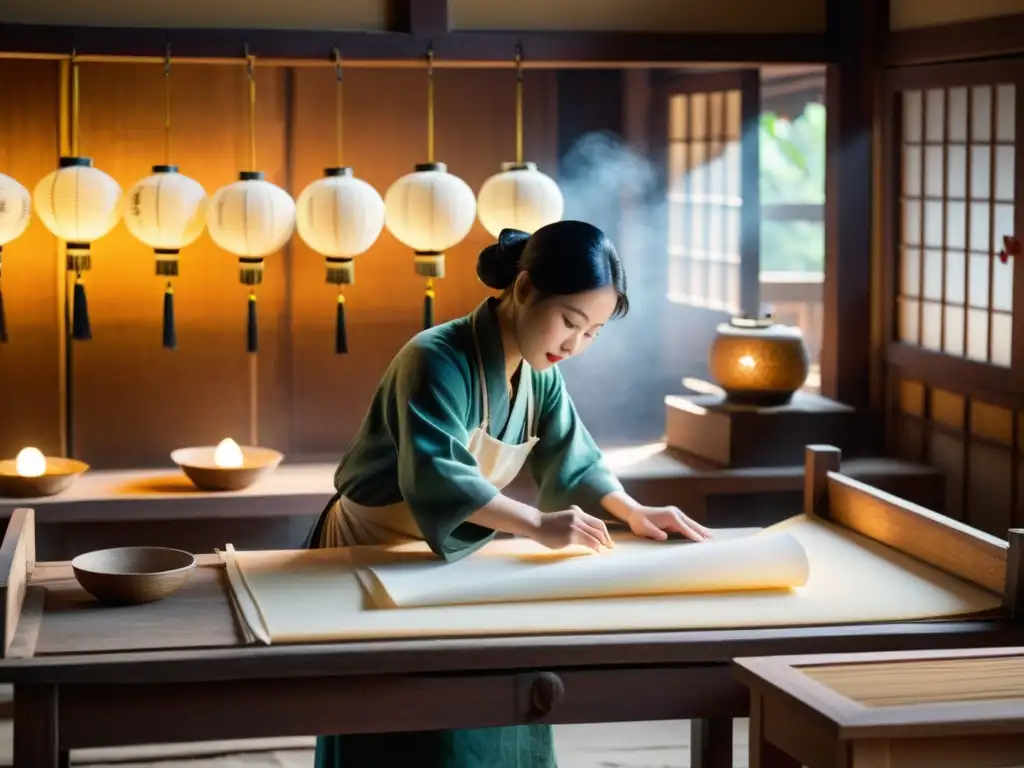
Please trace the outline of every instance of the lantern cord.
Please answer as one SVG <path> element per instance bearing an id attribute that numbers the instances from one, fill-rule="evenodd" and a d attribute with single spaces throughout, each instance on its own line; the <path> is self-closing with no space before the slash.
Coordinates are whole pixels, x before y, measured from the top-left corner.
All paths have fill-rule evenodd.
<path id="1" fill-rule="evenodd" d="M 177 342 L 175 322 L 174 301 L 174 294 L 172 282 L 168 280 L 164 294 L 163 313 L 163 347 L 170 350 L 177 350 Z"/>
<path id="2" fill-rule="evenodd" d="M 79 341 L 91 340 L 92 336 L 86 292 L 80 271 L 76 271 L 73 296 L 72 339 Z"/>
<path id="3" fill-rule="evenodd" d="M 434 325 L 435 313 L 434 303 L 435 295 L 433 287 L 433 278 L 427 278 L 424 300 L 423 325 L 424 330 L 430 328 Z"/>
<path id="4" fill-rule="evenodd" d="M 430 48 L 427 55 L 428 67 L 428 109 L 427 113 L 428 129 L 428 137 L 427 158 L 430 163 L 434 163 L 434 79 L 433 60 L 434 56 L 432 48 Z"/>
<path id="5" fill-rule="evenodd" d="M 246 45 L 247 70 L 249 103 L 249 131 L 250 153 L 250 169 L 256 172 L 256 86 L 254 74 L 255 57 L 248 54 L 248 45 Z"/>
<path id="6" fill-rule="evenodd" d="M 170 138 L 171 116 L 171 92 L 170 85 L 171 63 L 171 48 L 168 42 L 166 49 L 166 53 L 164 65 L 164 105 L 165 111 L 164 132 L 165 154 L 165 164 L 170 165 Z"/>
<path id="7" fill-rule="evenodd" d="M 334 55 L 336 79 L 335 100 L 336 134 L 336 145 L 337 163 L 338 167 L 343 167 L 343 76 L 341 62 L 340 50 L 336 46 L 333 50 Z"/>
<path id="8" fill-rule="evenodd" d="M 523 161 L 523 78 L 521 46 L 517 44 L 516 57 L 516 165 L 521 165 Z"/>
<path id="9" fill-rule="evenodd" d="M 2 263 L 0 263 L 0 343 L 6 343 L 9 341 L 6 324 L 5 310 L 2 287 Z M 2 259 L 2 246 L 0 246 L 0 259 Z"/>
<path id="10" fill-rule="evenodd" d="M 345 298 L 339 286 L 339 291 L 336 310 L 336 319 L 335 350 L 336 354 L 342 355 L 348 353 L 348 347 L 346 321 L 345 306 Z"/>
<path id="11" fill-rule="evenodd" d="M 79 64 L 77 63 L 75 51 L 73 50 L 71 57 L 72 80 L 71 99 L 71 156 L 78 157 L 79 137 Z"/>

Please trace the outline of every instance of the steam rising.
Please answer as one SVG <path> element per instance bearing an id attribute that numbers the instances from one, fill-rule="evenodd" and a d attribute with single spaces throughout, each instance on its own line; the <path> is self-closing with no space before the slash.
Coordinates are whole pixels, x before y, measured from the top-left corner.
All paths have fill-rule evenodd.
<path id="1" fill-rule="evenodd" d="M 706 352 L 710 339 L 703 326 L 695 336 L 687 327 L 679 327 L 675 319 L 689 311 L 668 305 L 667 232 L 667 202 L 660 186 L 661 169 L 656 162 L 612 133 L 600 132 L 583 135 L 560 160 L 559 181 L 566 203 L 564 218 L 582 220 L 601 228 L 613 239 L 626 269 L 630 311 L 627 317 L 610 322 L 586 354 L 561 364 L 567 387 L 584 423 L 602 446 L 661 440 L 664 426 L 664 395 L 684 391 L 679 382 L 682 376 L 706 377 Z"/>

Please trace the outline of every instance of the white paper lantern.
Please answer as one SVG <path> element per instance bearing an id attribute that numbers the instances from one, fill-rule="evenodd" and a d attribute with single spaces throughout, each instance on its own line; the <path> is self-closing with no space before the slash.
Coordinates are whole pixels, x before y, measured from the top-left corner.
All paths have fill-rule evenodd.
<path id="1" fill-rule="evenodd" d="M 478 198 L 478 214 L 480 222 L 493 237 L 497 238 L 503 228 L 514 228 L 531 234 L 543 226 L 561 220 L 564 209 L 564 198 L 557 184 L 552 178 L 537 170 L 536 163 L 526 162 L 521 164 L 503 163 L 501 172 L 487 179 L 481 187 Z"/>
<path id="2" fill-rule="evenodd" d="M 280 250 L 294 233 L 296 202 L 285 190 L 265 180 L 262 171 L 241 172 L 239 180 L 216 191 L 209 201 L 207 213 L 207 226 L 211 237 L 218 246 L 239 258 L 241 281 L 250 285 L 262 282 L 264 258 Z"/>
<path id="3" fill-rule="evenodd" d="M 21 184 L 10 176 L 0 174 L 0 249 L 23 234 L 30 223 L 32 201 L 28 190 Z"/>
<path id="4" fill-rule="evenodd" d="M 328 282 L 337 285 L 354 283 L 354 257 L 367 251 L 377 240 L 384 226 L 385 212 L 384 202 L 379 193 L 368 183 L 354 177 L 351 168 L 340 167 L 325 169 L 325 176 L 311 183 L 300 194 L 296 202 L 296 230 L 300 237 L 311 249 L 325 257 Z"/>
<path id="5" fill-rule="evenodd" d="M 444 252 L 463 240 L 472 228 L 476 215 L 476 200 L 471 188 L 460 178 L 448 173 L 444 163 L 427 163 L 417 165 L 414 172 L 398 178 L 385 193 L 385 222 L 388 229 L 401 242 L 415 251 L 415 271 L 423 277 L 444 277 Z"/>
<path id="6" fill-rule="evenodd" d="M 65 242 L 67 269 L 76 274 L 73 291 L 72 338 L 81 341 L 91 339 L 91 327 L 82 273 L 91 269 L 91 244 L 109 233 L 121 218 L 122 189 L 112 177 L 93 166 L 91 157 L 60 157 L 58 169 L 43 178 L 34 188 L 33 199 L 40 218 L 49 231 Z"/>
<path id="7" fill-rule="evenodd" d="M 91 157 L 61 157 L 59 163 L 59 168 L 45 177 L 36 185 L 33 195 L 34 204 L 41 220 L 48 230 L 66 243 L 69 270 L 80 272 L 89 270 L 91 266 L 90 245 L 110 232 L 117 224 L 121 216 L 122 189 L 112 177 L 93 166 Z"/>
<path id="8" fill-rule="evenodd" d="M 135 238 L 155 251 L 156 259 L 156 274 L 164 276 L 176 276 L 178 272 L 178 256 L 181 249 L 193 243 L 205 228 L 207 196 L 203 187 L 196 181 L 178 172 L 178 167 L 171 165 L 157 165 L 152 168 L 153 174 L 138 181 L 126 196 L 123 214 L 126 227 Z"/>

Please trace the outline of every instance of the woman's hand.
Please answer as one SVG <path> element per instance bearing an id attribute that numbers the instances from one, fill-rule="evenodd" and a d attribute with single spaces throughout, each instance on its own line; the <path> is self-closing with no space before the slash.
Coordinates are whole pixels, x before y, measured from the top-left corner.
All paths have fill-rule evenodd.
<path id="1" fill-rule="evenodd" d="M 675 506 L 659 507 L 651 507 L 641 504 L 623 491 L 616 491 L 605 495 L 601 501 L 602 506 L 610 513 L 629 526 L 633 533 L 638 536 L 658 540 L 668 539 L 668 533 L 675 532 L 695 541 L 702 541 L 712 538 L 711 533 L 701 525 L 691 519 Z"/>
<path id="2" fill-rule="evenodd" d="M 712 538 L 712 533 L 674 506 L 660 507 L 650 507 L 639 505 L 630 509 L 625 521 L 636 536 L 660 540 L 666 540 L 669 532 L 675 532 L 695 541 L 703 541 Z"/>
<path id="3" fill-rule="evenodd" d="M 572 545 L 582 545 L 599 552 L 604 547 L 614 548 L 614 544 L 603 521 L 582 511 L 579 507 L 573 505 L 570 509 L 542 514 L 539 528 L 530 536 L 549 549 L 560 549 Z"/>

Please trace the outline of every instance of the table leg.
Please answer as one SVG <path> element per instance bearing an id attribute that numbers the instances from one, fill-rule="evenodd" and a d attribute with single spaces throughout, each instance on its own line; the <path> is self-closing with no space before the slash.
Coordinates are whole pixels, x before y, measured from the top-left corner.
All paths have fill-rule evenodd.
<path id="1" fill-rule="evenodd" d="M 67 752 L 60 753 L 58 739 L 58 690 L 56 685 L 15 685 L 14 698 L 14 753 L 13 768 L 65 768 L 68 764 Z"/>
<path id="2" fill-rule="evenodd" d="M 720 718 L 696 719 L 691 720 L 691 768 L 732 768 L 733 748 L 733 718 Z"/>
<path id="3" fill-rule="evenodd" d="M 763 712 L 764 698 L 756 692 L 751 692 L 751 699 L 749 729 L 749 768 L 801 768 L 800 762 L 788 755 L 765 738 L 763 723 Z"/>

